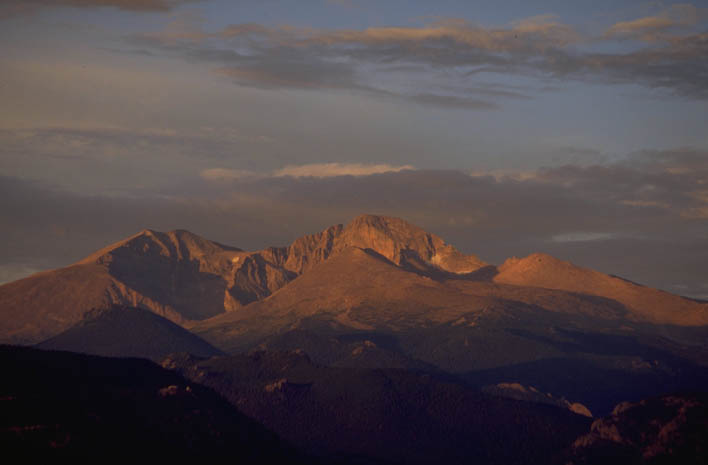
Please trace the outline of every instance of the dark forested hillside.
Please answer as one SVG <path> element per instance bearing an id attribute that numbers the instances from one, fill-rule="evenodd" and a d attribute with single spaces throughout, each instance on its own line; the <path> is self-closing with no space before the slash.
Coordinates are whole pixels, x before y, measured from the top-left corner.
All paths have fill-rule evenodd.
<path id="1" fill-rule="evenodd" d="M 274 434 L 245 416 L 208 388 L 191 382 L 146 360 L 136 359 L 117 359 L 0 345 L 0 364 L 4 373 L 0 384 L 0 443 L 4 458 L 15 457 L 25 463 L 74 458 L 94 462 L 140 462 L 148 458 L 162 460 L 220 458 L 231 457 L 239 463 L 307 463 L 295 450 L 284 443 Z"/>
<path id="2" fill-rule="evenodd" d="M 162 365 L 176 370 L 193 381 L 205 384 L 223 395 L 242 411 L 287 439 L 314 454 L 327 455 L 359 456 L 372 460 L 396 463 L 447 463 L 514 464 L 547 463 L 587 429 L 591 419 L 557 407 L 508 399 L 485 394 L 453 381 L 426 374 L 418 374 L 402 370 L 374 370 L 326 367 L 315 364 L 302 352 L 254 352 L 250 354 L 206 359 L 175 355 L 166 359 Z"/>

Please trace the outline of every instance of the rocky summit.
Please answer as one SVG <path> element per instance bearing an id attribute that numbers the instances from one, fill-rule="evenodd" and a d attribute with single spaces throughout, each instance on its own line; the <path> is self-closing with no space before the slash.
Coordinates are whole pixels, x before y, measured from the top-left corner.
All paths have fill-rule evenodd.
<path id="1" fill-rule="evenodd" d="M 4 342 L 35 343 L 53 336 L 81 321 L 88 310 L 120 305 L 144 308 L 185 327 L 228 313 L 226 320 L 252 315 L 255 310 L 266 313 L 289 307 L 297 313 L 303 301 L 320 302 L 308 306 L 307 313 L 324 306 L 333 311 L 346 313 L 339 320 L 354 321 L 346 312 L 360 307 L 363 295 L 381 287 L 375 298 L 387 308 L 415 295 L 415 302 L 408 305 L 410 314 L 430 310 L 433 321 L 462 317 L 461 308 L 480 309 L 509 306 L 500 304 L 501 300 L 537 305 L 552 311 L 565 308 L 587 309 L 590 305 L 587 297 L 581 305 L 574 304 L 585 296 L 600 297 L 591 313 L 619 318 L 623 312 L 628 320 L 684 326 L 708 325 L 708 305 L 635 284 L 625 280 L 575 266 L 544 254 L 535 254 L 522 259 L 510 259 L 498 267 L 487 264 L 475 256 L 462 253 L 439 237 L 400 219 L 362 214 L 345 226 L 335 225 L 315 234 L 303 236 L 286 247 L 273 247 L 251 252 L 213 242 L 181 229 L 165 233 L 146 230 L 109 246 L 68 267 L 40 273 L 0 287 L 0 313 L 3 317 L 0 338 Z M 353 325 L 363 327 L 371 324 L 357 320 Z"/>

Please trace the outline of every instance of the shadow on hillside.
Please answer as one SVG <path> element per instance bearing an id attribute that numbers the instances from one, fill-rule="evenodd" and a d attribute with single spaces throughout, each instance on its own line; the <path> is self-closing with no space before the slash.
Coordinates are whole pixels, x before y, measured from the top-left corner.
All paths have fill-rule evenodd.
<path id="1" fill-rule="evenodd" d="M 554 358 L 466 373 L 460 376 L 464 381 L 476 387 L 505 382 L 516 382 L 528 386 L 532 386 L 558 397 L 565 396 L 570 402 L 581 402 L 589 408 L 595 416 L 604 416 L 610 413 L 616 404 L 623 401 L 636 401 L 649 397 L 672 392 L 697 390 L 708 391 L 708 369 L 691 365 L 673 366 L 658 369 L 634 370 L 599 366 L 591 361 L 575 358 Z"/>

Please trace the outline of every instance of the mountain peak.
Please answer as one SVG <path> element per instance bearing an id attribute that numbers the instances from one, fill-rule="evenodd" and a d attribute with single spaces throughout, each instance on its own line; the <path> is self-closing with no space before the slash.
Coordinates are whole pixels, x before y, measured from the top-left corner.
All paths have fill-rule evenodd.
<path id="1" fill-rule="evenodd" d="M 352 246 L 364 249 L 372 249 L 392 262 L 400 266 L 411 266 L 418 269 L 423 269 L 431 267 L 454 273 L 469 273 L 488 265 L 474 256 L 463 254 L 436 235 L 425 231 L 421 228 L 399 218 L 365 214 L 353 219 L 344 229 L 342 235 L 342 244 L 346 246 Z"/>
<path id="2" fill-rule="evenodd" d="M 487 265 L 475 256 L 463 254 L 437 236 L 399 218 L 367 214 L 363 214 L 356 217 L 344 227 L 340 224 L 332 226 L 318 233 L 301 237 L 292 243 L 287 249 L 285 266 L 288 270 L 301 274 L 332 256 L 340 253 L 347 248 L 353 247 L 373 251 L 399 266 L 411 267 L 424 271 L 436 269 L 454 273 L 469 273 Z"/>
<path id="3" fill-rule="evenodd" d="M 422 229 L 400 218 L 370 214 L 361 214 L 352 219 L 347 226 L 348 229 L 366 226 L 371 227 L 375 227 L 381 229 L 405 229 L 422 231 Z"/>
<path id="4" fill-rule="evenodd" d="M 363 214 L 356 217 L 347 224 L 344 230 L 351 231 L 363 230 L 366 231 L 375 230 L 392 237 L 403 238 L 411 238 L 417 236 L 434 236 L 425 231 L 421 228 L 406 221 L 401 218 L 368 214 Z"/>
<path id="5" fill-rule="evenodd" d="M 80 261 L 79 264 L 98 263 L 110 262 L 118 255 L 157 255 L 182 259 L 198 258 L 207 255 L 213 255 L 225 252 L 239 252 L 241 249 L 220 244 L 203 238 L 184 229 L 178 229 L 167 232 L 162 232 L 150 229 L 144 229 L 137 233 L 97 251 Z"/>

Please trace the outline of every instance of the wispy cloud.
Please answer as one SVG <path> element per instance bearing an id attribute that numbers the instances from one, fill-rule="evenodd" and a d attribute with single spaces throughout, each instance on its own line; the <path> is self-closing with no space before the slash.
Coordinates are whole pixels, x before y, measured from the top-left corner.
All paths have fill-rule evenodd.
<path id="1" fill-rule="evenodd" d="M 271 172 L 257 172 L 246 170 L 222 168 L 211 168 L 200 171 L 200 177 L 208 181 L 219 182 L 227 181 L 262 180 L 269 178 L 330 178 L 346 176 L 368 176 L 385 173 L 394 173 L 416 169 L 411 165 L 398 166 L 389 164 L 343 163 L 319 163 L 299 165 L 288 165 Z"/>
<path id="2" fill-rule="evenodd" d="M 110 7 L 124 10 L 150 12 L 162 12 L 169 11 L 183 4 L 198 2 L 204 0 L 3 0 L 0 4 L 0 19 L 4 16 L 8 17 L 18 14 L 31 13 L 41 8 L 58 7 L 90 8 L 105 7 Z"/>
<path id="3" fill-rule="evenodd" d="M 264 88 L 284 88 L 322 90 L 343 90 L 370 95 L 377 98 L 403 100 L 425 105 L 481 110 L 498 108 L 498 100 L 528 98 L 521 90 L 498 84 L 491 86 L 469 80 L 470 73 L 510 66 L 508 54 L 522 55 L 568 44 L 574 40 L 571 29 L 545 17 L 522 21 L 506 29 L 483 29 L 458 20 L 441 21 L 425 27 L 370 28 L 365 30 L 322 30 L 287 27 L 269 27 L 253 23 L 232 25 L 215 32 L 195 31 L 194 24 L 156 34 L 143 35 L 132 39 L 134 45 L 184 57 L 188 60 L 213 64 L 212 70 L 242 85 Z M 398 74 L 406 75 L 406 79 L 395 78 Z"/>
<path id="4" fill-rule="evenodd" d="M 515 22 L 508 28 L 487 28 L 476 26 L 462 19 L 452 19 L 440 20 L 423 27 L 379 27 L 362 30 L 318 31 L 309 30 L 284 32 L 298 33 L 301 37 L 294 43 L 299 46 L 312 45 L 339 46 L 355 45 L 386 46 L 397 44 L 404 47 L 423 43 L 432 45 L 436 43 L 445 42 L 470 48 L 494 52 L 514 52 L 543 51 L 564 46 L 578 41 L 579 36 L 571 27 L 561 23 L 553 15 L 545 15 L 525 19 Z"/>
<path id="5" fill-rule="evenodd" d="M 200 176 L 204 179 L 211 181 L 227 181 L 240 180 L 258 177 L 258 174 L 252 171 L 221 168 L 211 168 L 200 171 Z"/>
<path id="6" fill-rule="evenodd" d="M 671 31 L 681 32 L 687 28 L 697 25 L 708 17 L 708 9 L 696 7 L 690 4 L 675 4 L 653 16 L 648 16 L 632 20 L 619 22 L 611 26 L 605 33 L 605 38 L 638 39 L 649 42 L 653 42 L 668 39 L 667 33 Z"/>
<path id="7" fill-rule="evenodd" d="M 569 233 L 565 233 L 554 235 L 552 236 L 551 240 L 555 242 L 586 242 L 607 240 L 616 237 L 616 235 L 612 233 L 596 232 L 573 232 Z"/>
<path id="8" fill-rule="evenodd" d="M 401 98 L 422 104 L 480 109 L 496 108 L 503 99 L 529 95 L 513 89 L 497 88 L 495 93 L 485 92 L 476 84 L 481 76 L 491 73 L 544 79 L 594 81 L 609 84 L 625 83 L 638 84 L 696 98 L 708 98 L 708 35 L 695 29 L 706 21 L 705 9 L 687 5 L 676 5 L 654 16 L 616 23 L 605 32 L 602 40 L 643 39 L 647 45 L 610 53 L 597 53 L 584 48 L 598 39 L 582 34 L 552 14 L 522 19 L 501 27 L 483 27 L 458 18 L 441 19 L 419 27 L 380 27 L 333 30 L 284 26 L 272 27 L 254 23 L 235 24 L 216 31 L 203 31 L 192 22 L 187 25 L 174 25 L 163 32 L 132 38 L 135 45 L 211 64 L 211 69 L 231 78 L 240 85 L 283 88 L 345 90 Z M 405 68 L 405 77 L 418 76 L 410 85 L 411 79 L 386 79 Z"/>
<path id="9" fill-rule="evenodd" d="M 344 176 L 367 176 L 375 174 L 394 172 L 399 172 L 405 170 L 412 170 L 415 168 L 411 165 L 395 166 L 387 164 L 370 164 L 348 163 L 323 163 L 319 164 L 290 165 L 276 171 L 273 176 L 280 177 L 284 176 L 298 178 L 307 177 L 322 178 Z"/>

